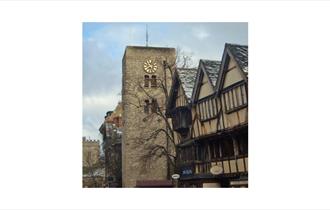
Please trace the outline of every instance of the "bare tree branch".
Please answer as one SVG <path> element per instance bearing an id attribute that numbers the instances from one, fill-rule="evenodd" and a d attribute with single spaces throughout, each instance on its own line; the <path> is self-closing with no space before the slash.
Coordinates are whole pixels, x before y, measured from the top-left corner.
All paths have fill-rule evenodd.
<path id="1" fill-rule="evenodd" d="M 168 161 L 172 167 L 176 170 L 176 163 L 177 159 L 176 154 L 176 145 L 174 135 L 174 133 L 170 119 L 167 118 L 165 114 L 166 110 L 166 105 L 168 101 L 169 95 L 169 90 L 166 81 L 169 78 L 173 78 L 174 72 L 178 68 L 186 68 L 190 66 L 192 61 L 191 56 L 179 48 L 178 47 L 175 61 L 166 58 L 162 61 L 164 74 L 163 78 L 157 78 L 157 87 L 160 88 L 162 93 L 165 100 L 164 102 L 165 106 L 161 107 L 158 100 L 159 94 L 155 96 L 150 92 L 148 88 L 144 87 L 144 81 L 135 81 L 133 85 L 131 82 L 129 86 L 134 94 L 129 95 L 136 99 L 138 103 L 133 105 L 138 108 L 140 108 L 151 105 L 153 106 L 151 113 L 146 113 L 145 117 L 141 120 L 146 123 L 149 121 L 154 122 L 155 117 L 159 117 L 159 119 L 163 122 L 165 126 L 161 128 L 155 130 L 150 133 L 146 133 L 138 136 L 137 135 L 135 143 L 137 147 L 142 147 L 145 152 L 144 154 L 141 154 L 141 160 L 145 163 L 145 167 L 151 161 L 161 157 L 166 156 Z M 165 138 L 163 142 L 158 141 L 160 135 L 165 135 Z M 151 104 L 144 104 L 144 100 L 146 100 L 146 98 L 153 103 Z"/>

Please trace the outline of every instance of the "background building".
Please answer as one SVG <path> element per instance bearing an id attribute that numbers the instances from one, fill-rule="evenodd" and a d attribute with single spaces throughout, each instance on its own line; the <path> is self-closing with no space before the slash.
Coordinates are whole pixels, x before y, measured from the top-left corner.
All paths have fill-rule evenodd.
<path id="1" fill-rule="evenodd" d="M 98 140 L 94 140 L 86 139 L 84 136 L 83 139 L 82 143 L 83 149 L 83 187 L 101 187 L 103 186 L 104 178 L 104 171 L 103 162 L 100 158 L 100 143 Z"/>
<path id="2" fill-rule="evenodd" d="M 98 163 L 99 162 L 100 154 L 100 144 L 99 140 L 90 140 L 83 137 L 82 146 L 83 144 L 83 166 L 85 167 L 94 165 Z"/>
<path id="3" fill-rule="evenodd" d="M 104 154 L 105 180 L 105 186 L 110 187 L 122 187 L 122 164 L 121 157 L 122 159 L 121 146 L 122 146 L 121 142 L 122 130 L 121 132 L 122 126 L 122 103 L 118 103 L 118 104 L 114 111 L 108 111 L 104 121 L 99 129 L 99 130 L 103 137 L 103 141 L 102 146 Z"/>

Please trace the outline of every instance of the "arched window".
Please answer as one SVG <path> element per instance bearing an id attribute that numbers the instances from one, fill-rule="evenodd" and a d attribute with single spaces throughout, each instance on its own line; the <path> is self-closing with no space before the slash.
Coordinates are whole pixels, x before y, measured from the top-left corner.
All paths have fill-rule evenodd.
<path id="1" fill-rule="evenodd" d="M 157 82 L 156 77 L 157 76 L 153 75 L 151 77 L 151 87 L 157 87 Z"/>
<path id="2" fill-rule="evenodd" d="M 144 87 L 149 87 L 149 81 L 150 79 L 148 75 L 145 75 L 144 78 Z"/>

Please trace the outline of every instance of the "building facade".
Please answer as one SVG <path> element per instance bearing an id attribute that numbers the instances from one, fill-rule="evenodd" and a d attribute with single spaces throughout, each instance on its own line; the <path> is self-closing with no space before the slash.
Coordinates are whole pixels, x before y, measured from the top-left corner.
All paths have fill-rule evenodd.
<path id="1" fill-rule="evenodd" d="M 180 181 L 183 187 L 248 187 L 248 47 L 240 45 L 226 44 L 222 57 L 222 62 L 218 61 L 202 60 L 200 61 L 190 102 L 186 103 L 180 103 L 181 99 L 180 89 L 185 90 L 182 86 L 172 86 L 178 90 L 170 91 L 179 94 L 172 94 L 169 100 L 168 110 L 169 116 L 172 118 L 174 131 L 179 142 L 177 145 L 178 170 L 180 174 Z M 184 92 L 187 98 L 191 93 Z"/>
<path id="2" fill-rule="evenodd" d="M 104 169 L 101 162 L 100 157 L 100 144 L 99 140 L 94 140 L 86 139 L 84 136 L 83 139 L 82 143 L 83 149 L 83 166 L 82 170 L 83 172 L 82 177 L 82 181 L 83 187 L 102 187 L 104 182 Z"/>
<path id="3" fill-rule="evenodd" d="M 136 187 L 137 182 L 157 180 L 169 180 L 169 164 L 167 158 L 159 151 L 154 152 L 150 151 L 152 144 L 168 148 L 166 134 L 160 133 L 152 139 L 153 132 L 159 129 L 166 129 L 166 124 L 158 113 L 165 111 L 165 106 L 167 98 L 166 95 L 171 86 L 171 74 L 167 67 L 175 64 L 176 54 L 174 48 L 143 47 L 133 46 L 127 46 L 122 61 L 123 87 L 122 93 L 123 113 L 123 126 L 122 149 L 122 175 L 123 187 Z"/>
<path id="4" fill-rule="evenodd" d="M 100 154 L 100 144 L 99 140 L 87 140 L 84 136 L 83 139 L 82 143 L 83 149 L 83 166 L 85 167 L 92 166 L 98 163 L 99 162 Z"/>
<path id="5" fill-rule="evenodd" d="M 102 148 L 103 148 L 104 156 L 105 180 L 105 187 L 122 187 L 122 163 L 121 159 L 122 157 L 121 149 L 122 143 L 121 145 L 122 129 L 122 103 L 118 103 L 118 104 L 114 111 L 110 111 L 106 113 L 105 119 L 101 126 L 100 126 L 99 130 L 103 137 Z"/>

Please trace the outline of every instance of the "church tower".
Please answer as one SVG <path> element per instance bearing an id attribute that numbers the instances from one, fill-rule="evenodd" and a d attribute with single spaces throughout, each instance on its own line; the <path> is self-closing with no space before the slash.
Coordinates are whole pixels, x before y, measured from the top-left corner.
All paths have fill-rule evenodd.
<path id="1" fill-rule="evenodd" d="M 175 63 L 176 53 L 174 48 L 145 47 L 141 46 L 127 46 L 122 61 L 122 79 L 123 125 L 122 148 L 122 175 L 123 187 L 135 187 L 137 181 L 158 180 L 166 180 L 168 173 L 168 164 L 166 156 L 160 154 L 158 150 L 154 155 L 151 151 L 152 145 L 161 145 L 166 147 L 166 138 L 165 134 L 161 133 L 155 138 L 150 138 L 152 133 L 158 129 L 162 128 L 166 129 L 165 121 L 156 112 L 157 107 L 164 111 L 166 106 L 166 98 L 162 85 L 166 85 L 168 92 L 171 87 L 171 74 L 169 70 L 164 68 L 164 61 L 171 66 Z"/>

